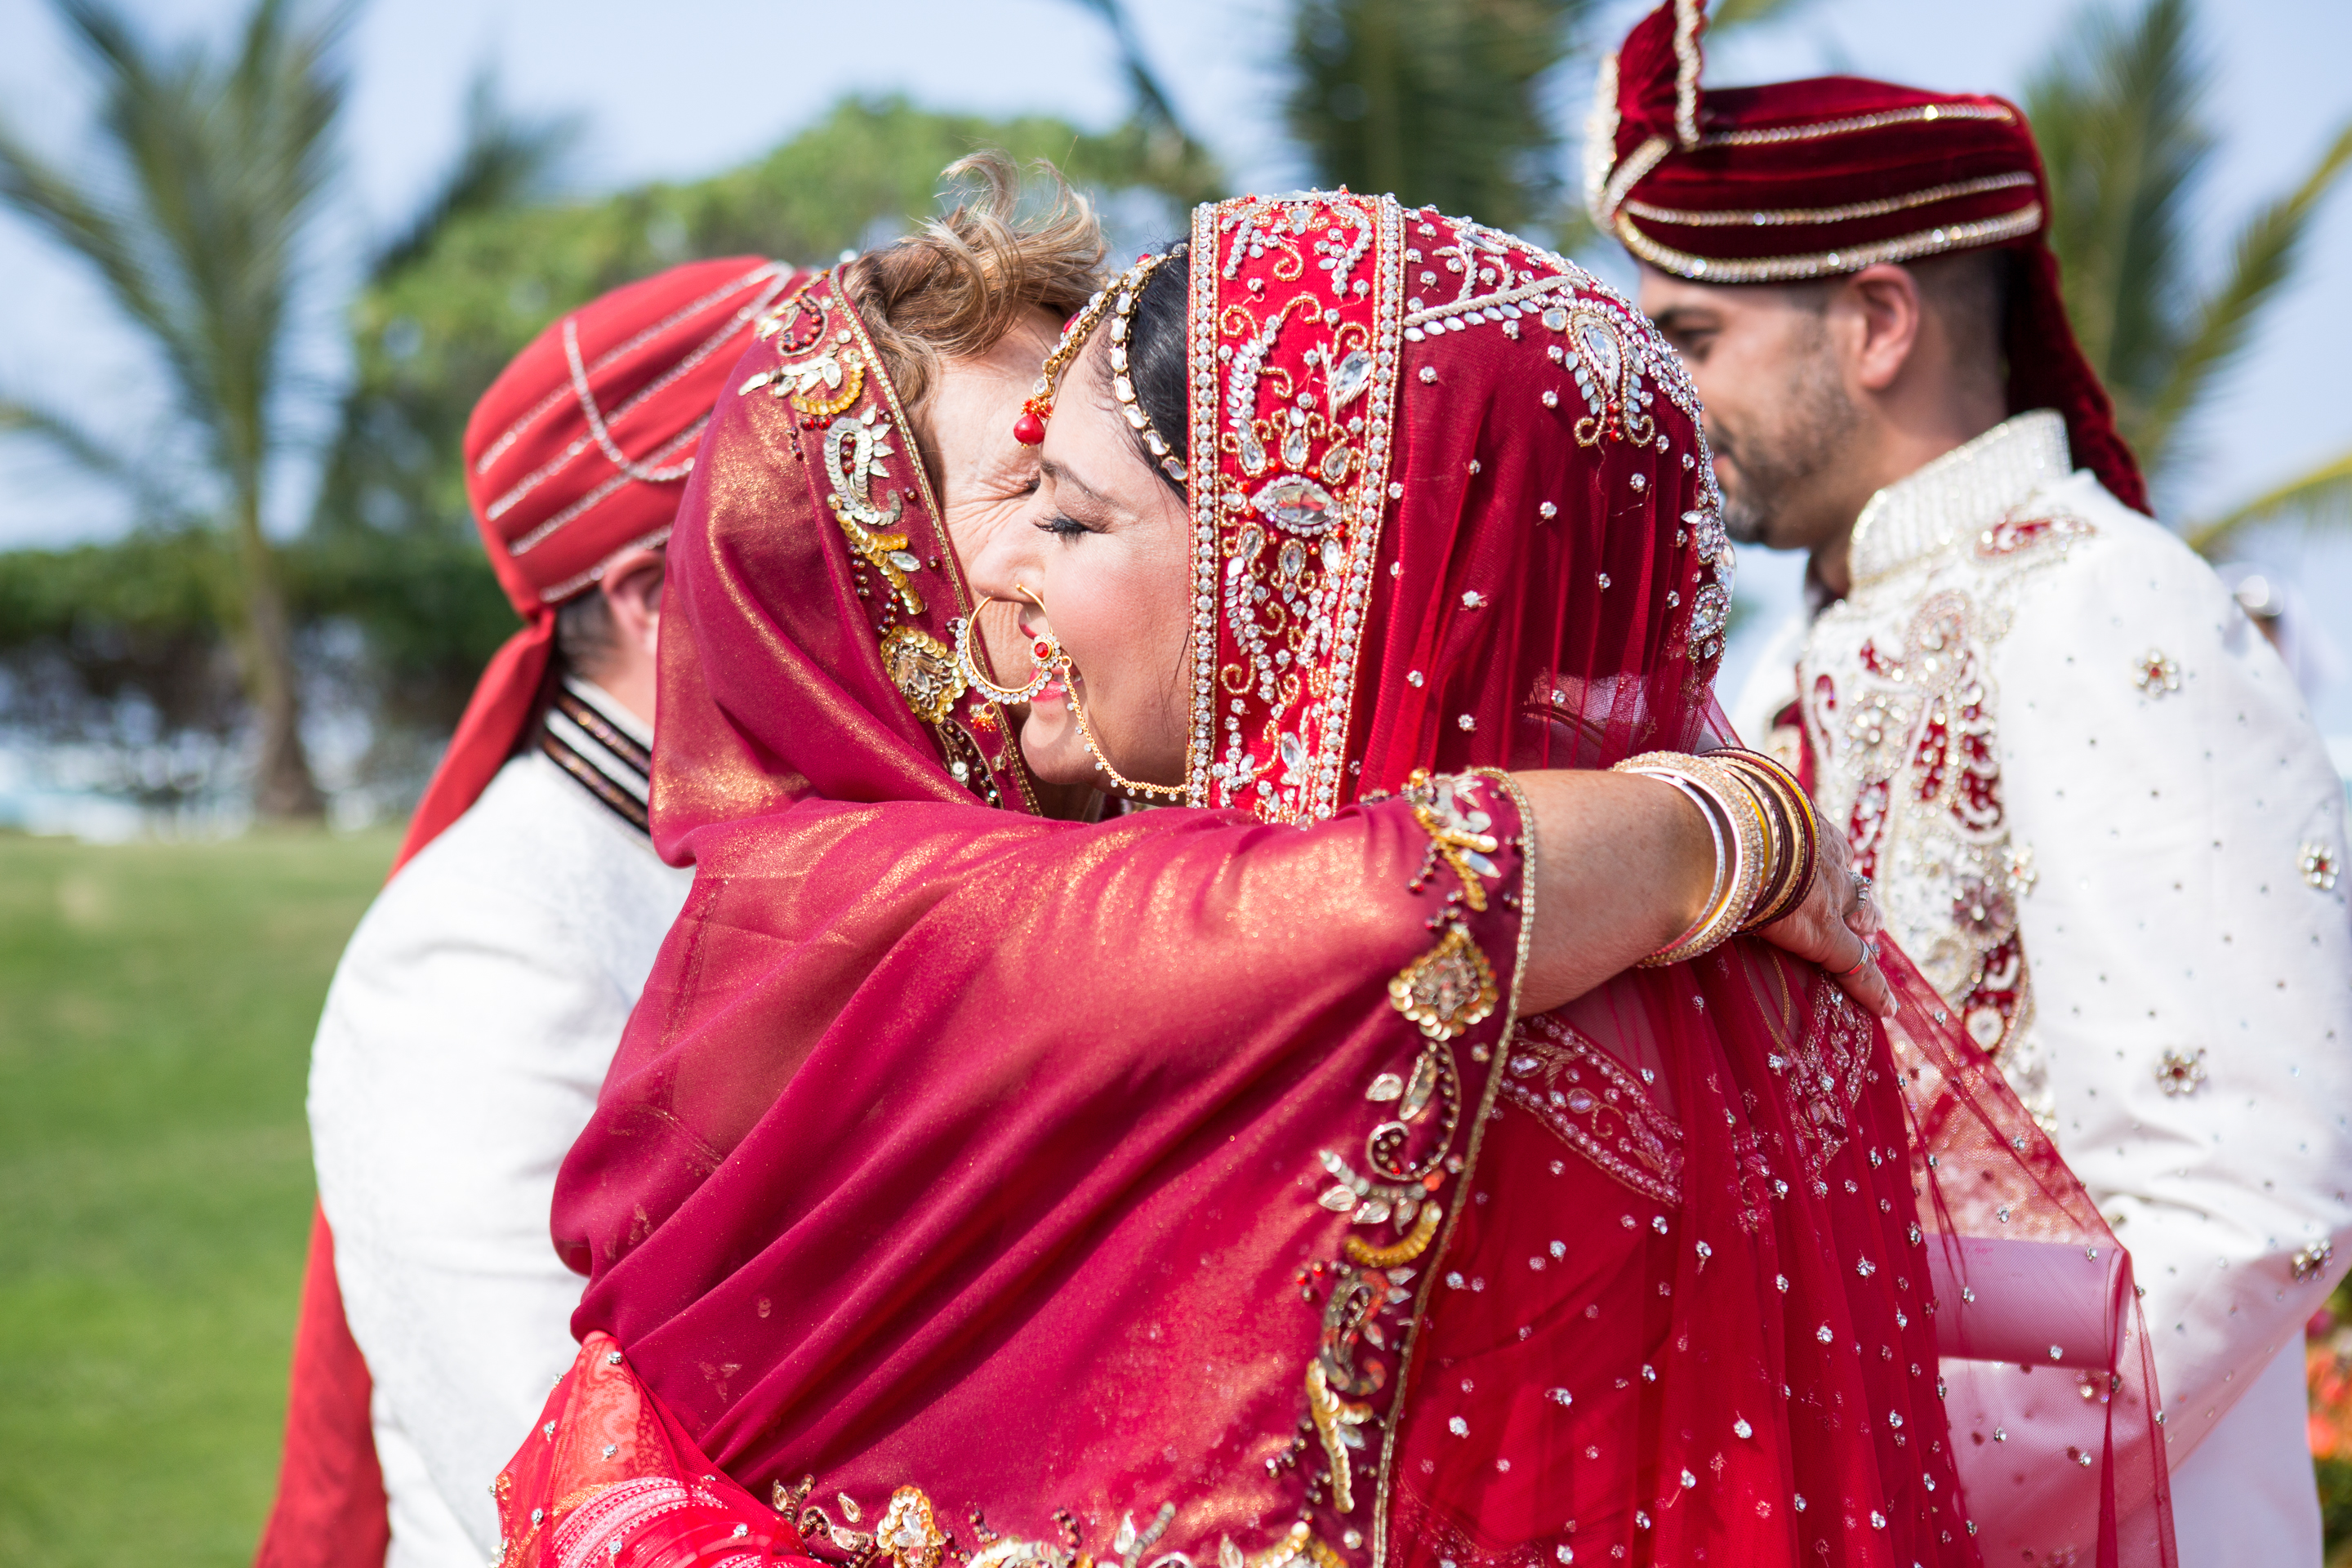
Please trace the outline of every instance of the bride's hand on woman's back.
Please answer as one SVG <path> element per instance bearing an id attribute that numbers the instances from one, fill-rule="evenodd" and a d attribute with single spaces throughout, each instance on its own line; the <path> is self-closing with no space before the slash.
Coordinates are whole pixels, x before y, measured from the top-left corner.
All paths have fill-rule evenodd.
<path id="1" fill-rule="evenodd" d="M 1778 921 L 1758 929 L 1756 934 L 1798 956 L 1821 965 L 1850 996 L 1879 1017 L 1892 1017 L 1895 1010 L 1895 996 L 1877 963 L 1875 938 L 1885 926 L 1881 913 L 1870 893 L 1868 879 L 1853 872 L 1851 853 L 1842 833 L 1821 833 L 1817 875 L 1806 898 L 1796 909 Z"/>

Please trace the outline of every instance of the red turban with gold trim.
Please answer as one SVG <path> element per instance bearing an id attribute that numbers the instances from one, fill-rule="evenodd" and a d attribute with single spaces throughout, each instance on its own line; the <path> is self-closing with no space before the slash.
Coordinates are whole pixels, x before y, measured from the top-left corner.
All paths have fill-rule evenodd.
<path id="1" fill-rule="evenodd" d="M 463 444 L 467 491 L 493 570 L 524 625 L 487 666 L 447 752 L 411 819 L 395 868 L 469 807 L 513 751 L 533 715 L 552 658 L 556 607 L 597 585 L 604 564 L 625 551 L 656 546 L 667 539 L 702 432 L 757 314 L 785 290 L 793 270 L 759 258 L 739 257 L 685 264 L 604 295 L 543 330 L 487 390 L 472 415 Z"/>
<path id="2" fill-rule="evenodd" d="M 2065 417 L 2073 453 L 2124 503 L 2145 511 L 2147 499 L 2137 462 L 2116 429 L 2109 397 L 2074 340 L 2060 294 L 2057 262 L 2046 241 L 2050 200 L 2041 159 L 2023 111 L 2000 97 L 1943 94 L 1864 79 L 1836 76 L 1711 92 L 1700 89 L 1705 0 L 1664 0 L 1603 64 L 1587 142 L 1586 199 L 1595 221 L 1644 263 L 1675 276 L 1713 284 L 1778 283 L 1824 278 L 1954 251 L 1993 247 L 2014 248 L 2021 263 L 2004 323 L 2010 411 L 2053 407 Z"/>

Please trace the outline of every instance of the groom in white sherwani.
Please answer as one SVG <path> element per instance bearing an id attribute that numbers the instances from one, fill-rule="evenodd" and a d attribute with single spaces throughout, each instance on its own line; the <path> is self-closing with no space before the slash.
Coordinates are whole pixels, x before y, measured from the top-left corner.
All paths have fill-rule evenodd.
<path id="1" fill-rule="evenodd" d="M 2043 1123 L 2131 1253 L 2156 1356 L 2183 1568 L 2320 1563 L 2321 1529 L 2305 1435 L 2302 1326 L 2342 1272 L 2352 1213 L 2352 927 L 2347 927 L 2344 793 L 2286 668 L 2207 566 L 2149 515 L 2139 474 L 2067 326 L 2045 237 L 2048 197 L 2030 130 L 2013 104 L 1839 79 L 1700 95 L 1689 28 L 1687 135 L 1617 139 L 1615 60 L 1606 74 L 1591 192 L 1596 219 L 1642 262 L 1641 304 L 1685 357 L 1698 386 L 1734 538 L 1809 553 L 1809 605 L 1733 714 L 1744 732 L 1801 756 L 1826 821 L 1843 826 L 1899 941 Z"/>

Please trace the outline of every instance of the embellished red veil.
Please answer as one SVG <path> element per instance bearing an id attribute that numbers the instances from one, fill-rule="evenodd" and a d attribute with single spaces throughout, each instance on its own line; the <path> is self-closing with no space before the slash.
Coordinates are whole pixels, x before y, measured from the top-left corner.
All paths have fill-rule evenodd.
<path id="1" fill-rule="evenodd" d="M 1521 1020 L 1514 1004 L 1538 846 L 1498 766 L 1585 766 L 1710 740 L 1730 558 L 1687 384 L 1640 316 L 1580 271 L 1505 234 L 1344 193 L 1203 206 L 1190 242 L 1196 805 L 1087 826 L 1035 818 L 1004 715 L 962 687 L 945 651 L 970 601 L 904 419 L 857 317 L 822 279 L 779 308 L 718 408 L 672 542 L 654 817 L 662 848 L 698 875 L 556 1196 L 558 1245 L 592 1279 L 575 1323 L 584 1352 L 499 1483 L 507 1563 L 824 1562 L 1255 1568 L 1606 1563 L 1974 1563 L 1979 1486 L 2004 1486 L 2002 1544 L 2042 1561 L 2162 1562 L 2162 1466 L 2123 1256 L 2049 1146 L 1917 987 L 1891 1040 L 1813 971 L 1744 939 L 1692 965 L 1629 973 L 1556 1014 Z M 2042 1364 L 1955 1384 L 1947 1421 L 1942 1349 Z M 2015 1485 L 1975 1455 L 2026 1458 Z"/>

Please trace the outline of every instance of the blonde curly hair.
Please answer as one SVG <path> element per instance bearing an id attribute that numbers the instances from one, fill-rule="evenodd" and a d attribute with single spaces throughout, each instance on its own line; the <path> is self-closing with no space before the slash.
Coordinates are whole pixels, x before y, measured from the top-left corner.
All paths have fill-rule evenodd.
<path id="1" fill-rule="evenodd" d="M 1001 151 L 982 150 L 947 166 L 944 181 L 978 175 L 983 189 L 904 239 L 866 253 L 840 267 L 840 287 L 860 311 L 935 471 L 938 464 L 925 407 L 943 361 L 986 354 L 1028 313 L 1043 309 L 1059 320 L 1074 314 L 1102 284 L 1107 239 L 1092 205 L 1048 162 L 1036 161 L 1024 176 L 1013 159 Z M 1047 198 L 1022 216 L 1023 196 L 1042 187 Z"/>

